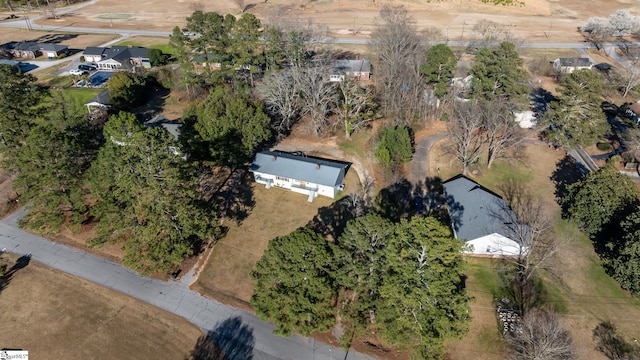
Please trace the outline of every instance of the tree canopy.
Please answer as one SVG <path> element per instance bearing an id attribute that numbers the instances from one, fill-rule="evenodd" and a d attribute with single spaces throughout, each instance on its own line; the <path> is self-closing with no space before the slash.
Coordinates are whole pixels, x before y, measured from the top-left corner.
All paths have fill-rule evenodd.
<path id="1" fill-rule="evenodd" d="M 425 61 L 420 68 L 421 73 L 424 75 L 426 83 L 434 87 L 434 94 L 439 97 L 442 97 L 448 93 L 447 87 L 453 75 L 453 73 L 457 65 L 457 59 L 451 48 L 444 44 L 438 44 L 429 48 L 426 53 Z"/>
<path id="2" fill-rule="evenodd" d="M 370 214 L 350 221 L 338 241 L 339 253 L 338 282 L 343 287 L 342 314 L 350 320 L 356 334 L 369 330 L 379 334 L 387 343 L 403 348 L 410 348 L 415 356 L 423 359 L 440 358 L 444 352 L 443 343 L 445 339 L 457 338 L 465 332 L 468 319 L 468 297 L 461 287 L 463 259 L 461 255 L 462 243 L 451 236 L 450 230 L 436 219 L 416 217 L 409 221 L 405 220 L 395 224 L 375 214 Z"/>
<path id="3" fill-rule="evenodd" d="M 601 76 L 597 72 L 586 69 L 575 71 L 564 78 L 558 91 L 560 95 L 550 103 L 550 109 L 544 114 L 544 122 L 550 125 L 547 136 L 554 144 L 572 147 L 580 145 L 587 146 L 592 145 L 610 129 L 605 115 L 599 106 L 602 102 L 603 84 Z"/>
<path id="4" fill-rule="evenodd" d="M 567 195 L 562 201 L 568 215 L 589 235 L 593 237 L 605 232 L 613 226 L 617 226 L 635 206 L 638 202 L 638 189 L 628 176 L 620 173 L 613 164 L 609 163 L 601 169 L 590 173 L 582 180 L 569 186 Z"/>
<path id="5" fill-rule="evenodd" d="M 250 275 L 255 282 L 254 293 L 251 299 L 251 303 L 259 317 L 264 320 L 273 321 L 277 328 L 276 334 L 287 336 L 295 331 L 307 336 L 312 332 L 329 330 L 335 323 L 331 301 L 337 291 L 334 276 L 335 269 L 334 246 L 309 228 L 300 228 L 288 235 L 272 239 L 261 259 L 256 264 L 256 268 Z"/>
<path id="6" fill-rule="evenodd" d="M 109 79 L 106 86 L 109 91 L 110 99 L 114 107 L 120 109 L 127 110 L 139 104 L 143 99 L 144 92 L 146 87 L 146 82 L 144 78 L 134 73 L 123 71 L 114 73 Z"/>
<path id="7" fill-rule="evenodd" d="M 513 43 L 504 41 L 495 49 L 484 48 L 480 49 L 475 58 L 474 64 L 470 72 L 473 76 L 472 85 L 472 95 L 478 98 L 489 100 L 503 98 L 513 103 L 518 104 L 526 100 L 525 96 L 529 90 L 527 83 L 528 76 L 526 71 L 523 68 L 523 61 L 520 57 Z"/>
<path id="8" fill-rule="evenodd" d="M 244 162 L 254 149 L 260 144 L 271 137 L 271 127 L 269 117 L 265 114 L 261 103 L 252 101 L 247 94 L 240 90 L 234 91 L 226 86 L 219 86 L 212 90 L 207 98 L 194 109 L 190 115 L 187 110 L 183 118 L 187 119 L 187 127 L 192 127 L 194 134 L 189 141 L 190 145 L 196 152 L 200 152 L 203 156 L 207 156 L 219 165 L 237 165 Z"/>
<path id="9" fill-rule="evenodd" d="M 413 153 L 412 139 L 408 128 L 403 126 L 387 126 L 383 128 L 378 136 L 378 144 L 376 148 L 376 157 L 381 164 L 389 169 L 393 168 L 403 163 L 410 161 Z"/>
<path id="10" fill-rule="evenodd" d="M 133 269 L 145 272 L 168 271 L 194 252 L 200 244 L 214 240 L 218 233 L 218 223 L 214 210 L 197 199 L 194 168 L 171 150 L 176 144 L 172 136 L 162 128 L 143 128 L 136 120 L 134 115 L 122 112 L 114 116 L 105 124 L 104 133 L 107 143 L 101 149 L 88 174 L 88 186 L 92 203 L 89 214 L 97 220 L 96 237 L 90 241 L 96 246 L 107 242 L 122 243 L 125 254 L 122 262 Z"/>

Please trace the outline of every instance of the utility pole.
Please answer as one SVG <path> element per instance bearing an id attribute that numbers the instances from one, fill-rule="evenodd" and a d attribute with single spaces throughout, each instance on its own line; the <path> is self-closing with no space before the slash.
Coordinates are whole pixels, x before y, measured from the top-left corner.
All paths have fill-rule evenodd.
<path id="1" fill-rule="evenodd" d="M 465 39 L 464 38 L 464 34 L 466 25 L 466 20 L 463 22 L 463 26 L 461 36 L 461 40 Z"/>
<path id="2" fill-rule="evenodd" d="M 32 29 L 32 27 L 29 19 L 28 14 L 24 7 L 21 7 L 22 13 L 23 11 L 23 15 L 25 18 L 25 22 L 27 26 L 27 28 L 30 32 Z"/>

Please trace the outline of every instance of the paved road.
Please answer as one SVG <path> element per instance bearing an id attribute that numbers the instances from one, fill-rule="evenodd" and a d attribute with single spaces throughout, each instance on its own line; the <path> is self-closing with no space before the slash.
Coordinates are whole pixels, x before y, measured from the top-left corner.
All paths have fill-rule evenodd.
<path id="1" fill-rule="evenodd" d="M 206 331 L 213 331 L 215 337 L 225 342 L 225 348 L 233 351 L 237 356 L 231 356 L 229 360 L 245 360 L 251 353 L 253 360 L 293 359 L 343 360 L 362 360 L 375 358 L 352 351 L 347 354 L 341 349 L 298 336 L 283 338 L 271 334 L 274 328 L 271 324 L 263 322 L 251 313 L 228 306 L 211 299 L 206 298 L 177 282 L 166 282 L 142 276 L 116 263 L 26 232 L 16 227 L 16 221 L 24 212 L 17 212 L 0 222 L 0 248 L 6 248 L 9 252 L 20 255 L 31 254 L 32 259 L 54 268 L 128 295 L 171 312 L 184 318 Z M 239 322 L 246 326 L 241 339 L 233 338 L 240 326 Z M 226 321 L 235 325 L 232 329 L 218 327 Z M 253 337 L 253 342 L 246 340 Z"/>

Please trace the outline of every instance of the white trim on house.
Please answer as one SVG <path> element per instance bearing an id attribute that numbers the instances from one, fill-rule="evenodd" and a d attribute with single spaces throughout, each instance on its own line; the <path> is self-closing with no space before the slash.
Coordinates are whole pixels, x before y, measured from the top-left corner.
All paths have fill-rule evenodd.
<path id="1" fill-rule="evenodd" d="M 519 256 L 526 253 L 527 249 L 524 247 L 521 248 L 517 242 L 509 238 L 497 233 L 494 233 L 475 239 L 466 242 L 471 248 L 465 252 L 469 254 L 491 256 Z"/>
<path id="2" fill-rule="evenodd" d="M 257 183 L 264 184 L 267 189 L 274 187 L 285 189 L 308 196 L 308 201 L 312 202 L 317 196 L 325 196 L 333 199 L 343 187 L 344 176 L 350 164 L 317 158 L 313 158 L 277 151 L 265 151 L 257 154 L 250 170 L 254 175 L 254 179 Z"/>

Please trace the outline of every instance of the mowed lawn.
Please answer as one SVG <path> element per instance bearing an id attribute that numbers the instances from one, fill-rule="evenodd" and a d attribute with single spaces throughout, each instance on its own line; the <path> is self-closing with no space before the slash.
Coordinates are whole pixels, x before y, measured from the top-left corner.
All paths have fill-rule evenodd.
<path id="1" fill-rule="evenodd" d="M 476 167 L 478 174 L 469 176 L 490 189 L 499 192 L 496 187 L 503 181 L 511 179 L 522 181 L 530 192 L 544 201 L 557 220 L 556 235 L 565 244 L 553 259 L 551 273 L 541 273 L 544 279 L 543 284 L 547 292 L 547 303 L 550 308 L 555 308 L 562 316 L 563 325 L 571 332 L 577 359 L 607 359 L 604 355 L 595 349 L 592 332 L 599 322 L 608 320 L 613 322 L 626 337 L 628 342 L 637 337 L 640 326 L 640 300 L 633 298 L 618 285 L 604 270 L 590 240 L 571 223 L 560 219 L 559 208 L 555 201 L 554 192 L 555 188 L 551 177 L 564 153 L 550 149 L 543 145 L 527 144 L 526 159 L 522 161 L 499 162 L 491 169 L 481 166 Z M 466 284 L 470 295 L 474 297 L 471 307 L 472 320 L 469 333 L 462 340 L 449 343 L 447 349 L 452 359 L 503 359 L 505 346 L 500 337 L 493 300 L 501 297 L 494 261 L 490 259 L 468 258 L 467 279 Z M 443 152 L 439 165 L 453 176 L 456 166 L 454 162 L 450 162 Z M 434 146 L 437 150 L 442 151 L 442 147 Z"/>
<path id="2" fill-rule="evenodd" d="M 27 266 L 15 272 L 8 285 L 0 294 L 0 330 L 2 347 L 28 350 L 31 358 L 36 359 L 183 359 L 193 348 L 202 333 L 198 328 L 187 321 L 170 313 L 121 294 L 31 261 Z M 17 258 L 4 254 L 1 259 L 11 267 Z"/>
<path id="3" fill-rule="evenodd" d="M 329 206 L 333 203 L 332 199 L 320 196 L 310 203 L 306 200 L 308 196 L 277 188 L 265 189 L 264 185 L 252 183 L 251 187 L 255 204 L 248 217 L 239 225 L 233 220 L 227 220 L 222 224 L 229 227 L 228 234 L 214 246 L 212 254 L 209 259 L 194 288 L 203 294 L 237 306 L 249 307 L 248 303 L 252 294 L 253 283 L 249 275 L 267 247 L 270 240 L 276 237 L 286 235 L 298 228 L 307 225 L 314 217 L 320 208 Z M 357 178 L 356 172 L 352 168 L 347 174 L 347 182 L 351 182 L 353 177 Z M 346 188 L 354 188 L 348 184 Z"/>
<path id="4" fill-rule="evenodd" d="M 169 44 L 169 40 L 165 37 L 138 36 L 134 36 L 129 38 L 126 40 L 119 42 L 114 45 L 123 46 L 137 46 L 160 50 L 166 54 L 172 54 L 175 52 L 175 48 Z"/>

